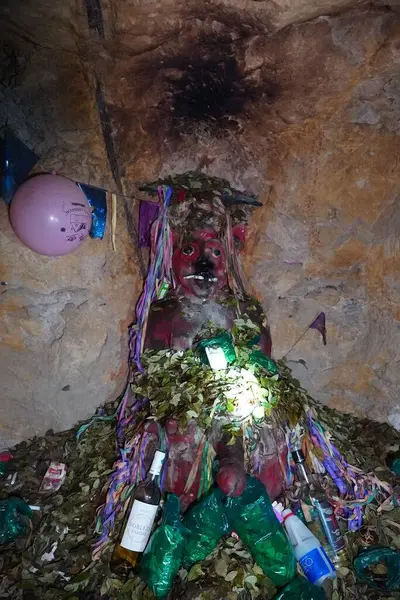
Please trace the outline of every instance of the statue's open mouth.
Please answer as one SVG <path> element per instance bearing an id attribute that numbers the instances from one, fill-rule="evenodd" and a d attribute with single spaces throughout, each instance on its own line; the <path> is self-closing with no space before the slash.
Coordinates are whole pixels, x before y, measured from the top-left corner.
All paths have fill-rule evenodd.
<path id="1" fill-rule="evenodd" d="M 193 279 L 197 281 L 216 282 L 218 281 L 217 277 L 213 276 L 211 275 L 213 274 L 192 274 L 184 276 L 184 279 Z"/>

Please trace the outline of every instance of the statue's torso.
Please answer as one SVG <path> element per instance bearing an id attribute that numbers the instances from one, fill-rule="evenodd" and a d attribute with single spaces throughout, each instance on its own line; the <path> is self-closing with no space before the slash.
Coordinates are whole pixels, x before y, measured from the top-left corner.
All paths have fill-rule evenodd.
<path id="1" fill-rule="evenodd" d="M 249 305 L 254 304 L 250 299 L 237 303 L 233 295 L 225 294 L 221 297 L 200 302 L 175 293 L 162 300 L 153 303 L 150 311 L 145 340 L 145 348 L 157 350 L 165 348 L 171 348 L 175 350 L 185 350 L 190 349 L 203 328 L 210 322 L 218 329 L 231 330 L 235 319 L 239 316 L 238 312 L 246 314 Z M 260 328 L 261 337 L 260 344 L 267 356 L 271 356 L 272 343 L 269 328 L 263 324 L 263 314 L 251 314 L 251 318 Z"/>
<path id="2" fill-rule="evenodd" d="M 204 302 L 195 302 L 182 296 L 173 295 L 165 299 L 157 302 L 152 305 L 150 313 L 145 344 L 145 348 L 152 349 L 172 348 L 176 350 L 186 350 L 192 348 L 194 341 L 209 320 L 218 328 L 230 330 L 236 317 L 234 309 L 212 300 Z"/>

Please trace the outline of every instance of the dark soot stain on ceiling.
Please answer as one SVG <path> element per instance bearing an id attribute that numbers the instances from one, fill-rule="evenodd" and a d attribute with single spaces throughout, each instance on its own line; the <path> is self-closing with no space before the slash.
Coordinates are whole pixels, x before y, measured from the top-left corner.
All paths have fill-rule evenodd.
<path id="1" fill-rule="evenodd" d="M 173 100 L 173 117 L 186 117 L 196 120 L 207 120 L 211 118 L 218 119 L 226 115 L 235 115 L 239 114 L 248 95 L 248 91 L 240 80 L 235 57 L 230 57 L 222 61 L 216 62 L 209 61 L 195 65 L 189 65 L 181 80 L 175 83 L 175 90 Z"/>
<path id="2" fill-rule="evenodd" d="M 184 67 L 180 63 L 181 77 L 174 81 L 169 81 L 170 97 L 170 114 L 173 119 L 185 119 L 193 122 L 210 121 L 217 121 L 226 116 L 238 116 L 243 113 L 247 102 L 255 100 L 263 96 L 269 101 L 274 101 L 278 94 L 277 87 L 269 82 L 258 86 L 240 74 L 236 58 L 232 55 L 223 57 L 209 57 L 195 60 L 191 59 L 187 61 Z M 177 67 L 176 63 L 172 66 Z"/>

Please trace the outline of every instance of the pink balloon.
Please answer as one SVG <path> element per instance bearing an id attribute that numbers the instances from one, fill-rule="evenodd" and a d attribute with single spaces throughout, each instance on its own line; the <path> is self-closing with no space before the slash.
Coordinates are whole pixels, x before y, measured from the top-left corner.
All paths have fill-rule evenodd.
<path id="1" fill-rule="evenodd" d="M 40 254 L 50 256 L 61 256 L 71 252 L 81 245 L 88 235 L 91 225 L 91 210 L 85 194 L 74 182 L 64 177 L 56 175 L 45 174 L 33 177 L 19 187 L 11 203 L 10 218 L 13 229 L 20 241 L 32 250 Z"/>

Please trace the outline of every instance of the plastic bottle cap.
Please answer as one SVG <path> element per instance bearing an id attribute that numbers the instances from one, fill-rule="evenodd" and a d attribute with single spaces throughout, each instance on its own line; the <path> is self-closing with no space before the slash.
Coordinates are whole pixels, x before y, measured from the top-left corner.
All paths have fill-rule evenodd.
<path id="1" fill-rule="evenodd" d="M 156 475 L 158 475 L 161 471 L 162 467 L 166 454 L 166 453 L 157 450 L 154 455 L 154 456 L 150 469 L 150 473 Z"/>
<path id="2" fill-rule="evenodd" d="M 281 514 L 282 514 L 285 509 L 283 503 L 275 501 L 272 504 L 273 508 Z"/>

